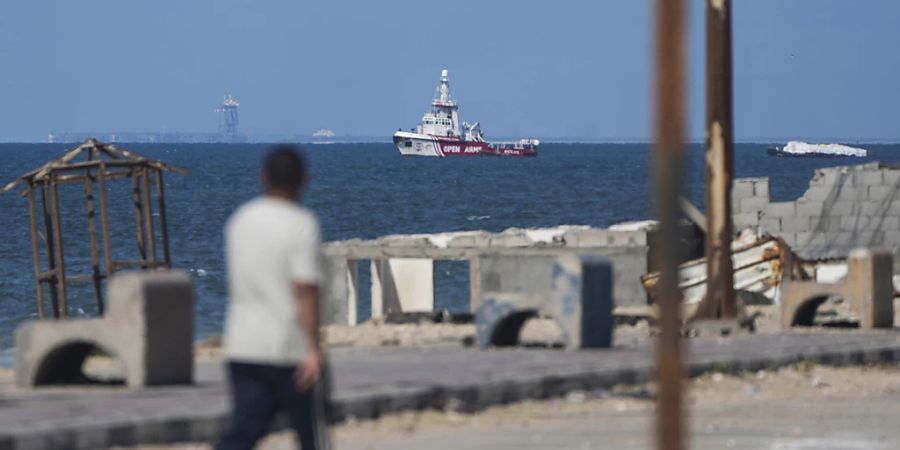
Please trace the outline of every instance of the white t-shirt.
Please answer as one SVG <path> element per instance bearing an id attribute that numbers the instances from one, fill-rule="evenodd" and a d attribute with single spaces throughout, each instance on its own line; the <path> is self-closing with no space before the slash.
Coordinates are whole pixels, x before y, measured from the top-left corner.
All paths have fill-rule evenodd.
<path id="1" fill-rule="evenodd" d="M 292 288 L 293 281 L 319 285 L 323 277 L 319 252 L 320 234 L 318 220 L 311 211 L 291 201 L 263 196 L 243 204 L 229 219 L 225 228 L 226 250 L 229 284 L 229 301 L 224 334 L 224 352 L 228 360 L 279 365 L 295 365 L 306 355 L 308 348 L 307 336 L 301 329 Z"/>

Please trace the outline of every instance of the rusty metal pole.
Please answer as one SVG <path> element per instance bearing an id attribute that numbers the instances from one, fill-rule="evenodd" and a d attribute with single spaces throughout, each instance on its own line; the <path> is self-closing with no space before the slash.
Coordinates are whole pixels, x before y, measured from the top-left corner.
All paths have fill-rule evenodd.
<path id="1" fill-rule="evenodd" d="M 683 373 L 680 312 L 681 294 L 678 289 L 677 268 L 681 259 L 677 223 L 680 214 L 680 197 L 684 148 L 686 61 L 686 8 L 684 0 L 656 0 L 655 89 L 656 107 L 654 123 L 656 143 L 654 162 L 655 194 L 654 204 L 656 216 L 660 223 L 657 245 L 661 271 L 659 305 L 659 319 L 660 333 L 657 339 L 657 374 L 659 390 L 657 402 L 657 448 L 661 450 L 680 450 L 685 447 L 682 389 Z"/>
<path id="2" fill-rule="evenodd" d="M 705 319 L 736 318 L 738 314 L 735 296 L 731 245 L 733 236 L 731 194 L 733 175 L 733 138 L 731 8 L 730 0 L 707 0 L 706 10 L 706 162 L 707 224 L 706 242 L 707 268 L 707 289 L 706 296 L 698 307 L 695 317 Z"/>

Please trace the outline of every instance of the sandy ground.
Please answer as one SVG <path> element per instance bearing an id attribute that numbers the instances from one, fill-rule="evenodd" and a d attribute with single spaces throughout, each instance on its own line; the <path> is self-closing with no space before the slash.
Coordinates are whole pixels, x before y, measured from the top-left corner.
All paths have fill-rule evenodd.
<path id="1" fill-rule="evenodd" d="M 896 427 L 900 408 L 900 365 L 863 368 L 835 368 L 807 365 L 796 365 L 776 372 L 761 372 L 739 376 L 708 374 L 688 382 L 689 421 L 691 448 L 714 449 L 732 448 L 759 449 L 900 449 L 900 428 Z M 603 448 L 652 448 L 655 386 L 649 384 L 603 391 L 570 393 L 564 400 L 532 401 L 489 409 L 473 414 L 461 414 L 451 411 L 406 412 L 371 421 L 351 421 L 332 428 L 333 441 L 336 449 L 533 449 L 556 448 L 586 449 Z M 294 448 L 293 437 L 287 431 L 270 435 L 258 448 L 265 450 L 285 450 Z M 211 448 L 208 444 L 183 444 L 171 446 L 145 446 L 132 449 L 149 450 L 155 449 L 202 450 Z"/>

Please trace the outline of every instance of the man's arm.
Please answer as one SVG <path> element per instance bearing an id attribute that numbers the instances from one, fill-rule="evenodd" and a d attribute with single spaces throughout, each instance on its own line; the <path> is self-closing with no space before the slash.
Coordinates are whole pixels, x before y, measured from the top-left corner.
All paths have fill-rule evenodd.
<path id="1" fill-rule="evenodd" d="M 322 356 L 320 344 L 319 309 L 319 290 L 318 285 L 296 282 L 293 285 L 298 317 L 298 321 L 302 331 L 306 334 L 309 347 L 306 357 L 300 363 L 295 376 L 297 387 L 302 391 L 309 389 L 319 378 L 322 366 Z"/>

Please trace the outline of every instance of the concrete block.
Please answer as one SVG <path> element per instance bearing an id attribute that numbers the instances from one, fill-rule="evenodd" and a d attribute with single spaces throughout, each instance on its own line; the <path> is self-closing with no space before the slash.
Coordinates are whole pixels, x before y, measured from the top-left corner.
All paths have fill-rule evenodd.
<path id="1" fill-rule="evenodd" d="M 859 171 L 854 174 L 854 181 L 855 185 L 860 186 L 882 185 L 884 181 L 883 172 L 882 170 L 867 170 L 863 171 Z"/>
<path id="2" fill-rule="evenodd" d="M 434 290 L 433 259 L 423 259 L 394 258 L 386 260 L 372 260 L 370 265 L 371 269 L 371 314 L 373 318 L 389 314 L 413 312 L 430 312 L 434 310 Z"/>
<path id="3" fill-rule="evenodd" d="M 763 211 L 764 215 L 763 217 L 780 217 L 778 218 L 793 217 L 796 215 L 795 202 L 776 202 L 774 203 L 769 203 Z"/>
<path id="4" fill-rule="evenodd" d="M 770 198 L 770 191 L 769 178 L 759 178 L 757 182 L 754 185 L 754 193 L 756 197 L 760 197 L 768 199 Z"/>
<path id="5" fill-rule="evenodd" d="M 872 216 L 868 224 L 867 231 L 891 231 L 900 230 L 900 217 L 894 216 Z"/>
<path id="6" fill-rule="evenodd" d="M 610 347 L 612 343 L 613 320 L 612 269 L 610 262 L 599 255 L 585 255 L 567 254 L 552 258 L 524 256 L 505 256 L 500 258 L 518 260 L 512 264 L 508 261 L 502 264 L 508 267 L 517 267 L 536 274 L 546 281 L 545 274 L 550 273 L 549 285 L 542 286 L 543 295 L 536 295 L 530 292 L 484 289 L 482 300 L 475 317 L 477 342 L 483 347 L 516 345 L 522 325 L 531 317 L 546 316 L 552 317 L 562 330 L 567 349 Z M 507 285 L 502 279 L 508 276 L 521 279 L 521 274 L 510 272 L 502 273 L 492 272 L 499 278 L 493 286 Z M 482 257 L 482 267 L 500 267 L 489 259 Z"/>
<path id="7" fill-rule="evenodd" d="M 769 203 L 768 198 L 753 197 L 741 200 L 737 212 L 745 213 L 763 211 Z"/>
<path id="8" fill-rule="evenodd" d="M 861 202 L 849 200 L 842 198 L 834 202 L 825 204 L 823 211 L 823 215 L 839 216 L 850 215 L 857 215 L 861 210 Z"/>
<path id="9" fill-rule="evenodd" d="M 827 201 L 836 197 L 838 191 L 833 186 L 819 185 L 813 185 L 801 196 L 801 200 L 812 201 Z"/>
<path id="10" fill-rule="evenodd" d="M 860 208 L 860 214 L 864 216 L 880 216 L 885 214 L 888 210 L 891 204 L 877 201 L 867 201 L 861 203 Z"/>
<path id="11" fill-rule="evenodd" d="M 865 329 L 878 328 L 892 328 L 894 323 L 893 298 L 893 257 L 889 251 L 859 248 L 851 251 L 848 257 L 848 274 L 842 282 L 834 284 L 786 280 L 782 290 L 782 327 L 787 328 L 794 326 L 812 325 L 817 307 L 829 296 L 837 296 L 845 299 L 860 319 L 860 327 Z"/>
<path id="12" fill-rule="evenodd" d="M 781 218 L 781 232 L 804 232 L 810 230 L 810 221 L 808 216 L 793 216 L 791 217 L 785 217 Z"/>
<path id="13" fill-rule="evenodd" d="M 884 169 L 883 172 L 883 180 L 885 185 L 890 186 L 900 186 L 900 170 Z"/>
<path id="14" fill-rule="evenodd" d="M 820 201 L 799 200 L 795 203 L 796 213 L 799 216 L 817 216 L 821 215 L 824 207 L 824 202 Z"/>
<path id="15" fill-rule="evenodd" d="M 779 234 L 781 231 L 781 219 L 776 217 L 762 217 L 759 222 L 759 226 L 765 230 L 773 234 Z"/>
<path id="16" fill-rule="evenodd" d="M 875 201 L 888 201 L 893 199 L 897 197 L 897 187 L 895 186 L 873 185 L 868 187 L 868 198 Z"/>
<path id="17" fill-rule="evenodd" d="M 739 213 L 733 215 L 733 222 L 736 229 L 739 230 L 744 228 L 755 227 L 759 225 L 759 212 L 750 212 L 746 213 Z"/>
<path id="18" fill-rule="evenodd" d="M 732 191 L 732 198 L 736 201 L 746 198 L 750 198 L 755 196 L 755 179 L 736 179 L 733 184 Z"/>
<path id="19" fill-rule="evenodd" d="M 833 216 L 828 215 L 824 216 L 809 216 L 810 224 L 810 231 L 824 232 L 831 231 L 840 231 L 841 223 L 841 216 Z"/>
<path id="20" fill-rule="evenodd" d="M 183 271 L 122 272 L 110 280 L 108 290 L 108 312 L 104 318 L 87 320 L 27 321 L 16 330 L 16 384 L 21 387 L 55 384 L 70 384 L 78 381 L 82 375 L 81 368 L 86 357 L 97 348 L 124 362 L 126 383 L 131 387 L 191 383 L 193 375 L 193 301 L 190 277 Z"/>
<path id="21" fill-rule="evenodd" d="M 840 218 L 841 223 L 840 228 L 841 231 L 861 231 L 867 229 L 869 221 L 869 217 L 855 216 L 844 216 Z"/>
<path id="22" fill-rule="evenodd" d="M 839 201 L 863 201 L 869 198 L 869 186 L 853 187 L 849 187 L 845 186 L 840 189 L 838 196 Z"/>

